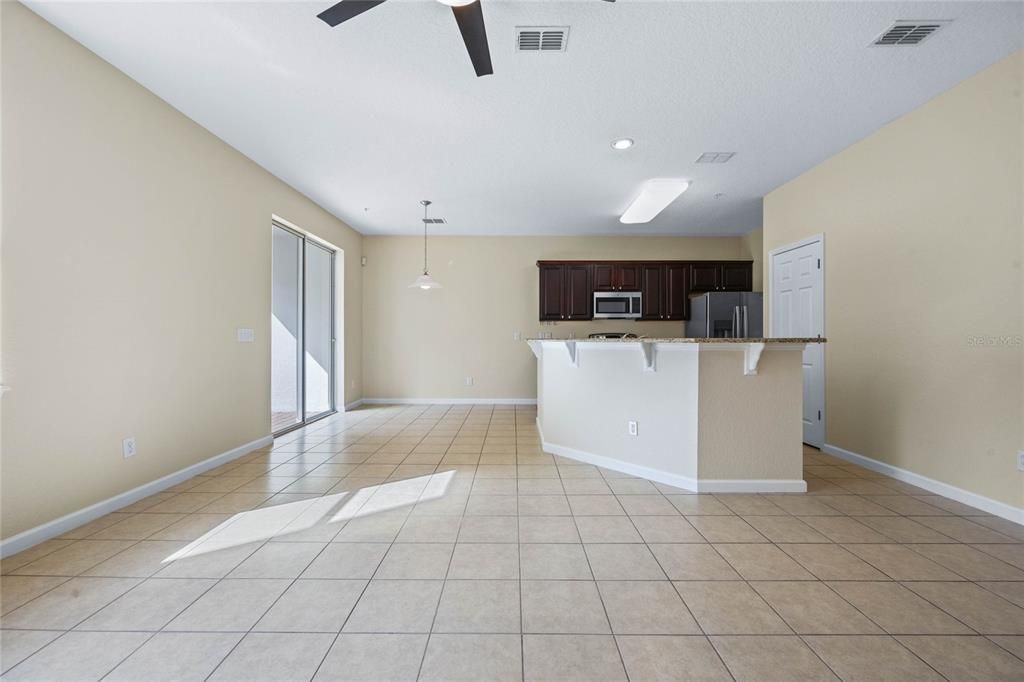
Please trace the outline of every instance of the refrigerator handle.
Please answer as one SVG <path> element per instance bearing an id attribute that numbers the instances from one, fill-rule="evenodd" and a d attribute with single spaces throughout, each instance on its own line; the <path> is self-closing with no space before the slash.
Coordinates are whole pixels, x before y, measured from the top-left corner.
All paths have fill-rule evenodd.
<path id="1" fill-rule="evenodd" d="M 742 309 L 743 323 L 743 337 L 745 338 L 749 337 L 748 307 L 745 304 Z"/>
<path id="2" fill-rule="evenodd" d="M 734 338 L 740 335 L 740 306 L 734 306 L 732 321 L 732 335 Z"/>

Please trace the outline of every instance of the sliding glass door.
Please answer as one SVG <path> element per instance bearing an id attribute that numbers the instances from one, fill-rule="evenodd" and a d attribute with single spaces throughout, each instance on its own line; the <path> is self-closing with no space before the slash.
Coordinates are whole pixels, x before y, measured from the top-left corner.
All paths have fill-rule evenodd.
<path id="1" fill-rule="evenodd" d="M 280 433 L 334 412 L 335 356 L 334 284 L 335 252 L 297 232 L 275 224 L 273 228 L 272 254 L 272 311 L 271 424 L 273 433 Z"/>
<path id="2" fill-rule="evenodd" d="M 304 414 L 307 421 L 333 411 L 334 347 L 333 291 L 334 287 L 334 252 L 310 241 L 305 242 L 305 268 L 304 287 L 305 295 L 304 338 L 305 342 L 304 357 Z"/>

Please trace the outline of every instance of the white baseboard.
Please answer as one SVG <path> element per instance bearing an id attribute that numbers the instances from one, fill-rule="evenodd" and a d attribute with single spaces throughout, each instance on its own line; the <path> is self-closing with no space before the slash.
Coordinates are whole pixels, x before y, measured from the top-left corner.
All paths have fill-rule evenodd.
<path id="1" fill-rule="evenodd" d="M 9 556 L 49 539 L 56 537 L 87 523 L 186 480 L 272 443 L 273 437 L 268 435 L 202 461 L 127 491 L 0 541 L 0 558 Z"/>
<path id="2" fill-rule="evenodd" d="M 364 404 L 364 399 L 358 399 L 344 405 L 344 411 L 350 411 L 359 407 Z"/>
<path id="3" fill-rule="evenodd" d="M 543 451 L 622 473 L 639 477 L 693 492 L 710 493 L 799 493 L 806 492 L 806 482 L 802 480 L 743 480 L 739 479 L 715 480 L 711 479 L 699 480 L 611 458 L 548 442 L 544 438 L 543 432 L 538 418 L 537 425 Z"/>
<path id="4" fill-rule="evenodd" d="M 1019 508 L 963 489 L 862 455 L 827 443 L 822 448 L 823 452 L 915 486 L 1017 523 L 1024 524 L 1024 508 Z"/>
<path id="5" fill-rule="evenodd" d="M 808 489 L 805 481 L 800 479 L 698 479 L 698 491 L 702 493 L 805 493 Z"/>
<path id="6" fill-rule="evenodd" d="M 673 474 L 660 470 L 638 465 L 556 444 L 550 443 L 542 440 L 542 449 L 548 453 L 569 458 L 585 463 L 626 474 L 639 477 L 678 488 L 695 492 L 697 491 L 697 482 L 691 478 Z"/>
<path id="7" fill-rule="evenodd" d="M 412 398 L 365 398 L 361 400 L 361 404 L 382 405 L 388 404 L 399 405 L 427 405 L 431 404 L 448 405 L 537 405 L 536 399 L 524 398 L 436 398 L 432 399 Z"/>

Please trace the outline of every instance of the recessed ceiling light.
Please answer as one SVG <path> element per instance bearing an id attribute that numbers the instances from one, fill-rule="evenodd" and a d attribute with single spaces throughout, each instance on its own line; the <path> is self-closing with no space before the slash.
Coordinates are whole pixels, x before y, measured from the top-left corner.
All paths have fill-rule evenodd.
<path id="1" fill-rule="evenodd" d="M 645 223 L 649 222 L 654 218 L 687 189 L 690 184 L 688 180 L 676 178 L 651 179 L 645 182 L 639 194 L 620 218 L 620 222 L 627 224 Z"/>
<path id="2" fill-rule="evenodd" d="M 617 150 L 623 150 L 631 148 L 634 144 L 634 140 L 627 138 L 621 138 L 613 141 L 611 144 L 612 147 Z"/>

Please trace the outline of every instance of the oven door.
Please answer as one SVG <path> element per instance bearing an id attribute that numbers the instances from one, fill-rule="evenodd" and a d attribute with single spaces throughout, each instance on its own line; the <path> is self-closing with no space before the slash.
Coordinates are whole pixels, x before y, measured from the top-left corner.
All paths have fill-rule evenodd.
<path id="1" fill-rule="evenodd" d="M 593 318 L 598 319 L 633 319 L 641 317 L 641 294 L 637 292 L 594 292 L 594 307 Z"/>

